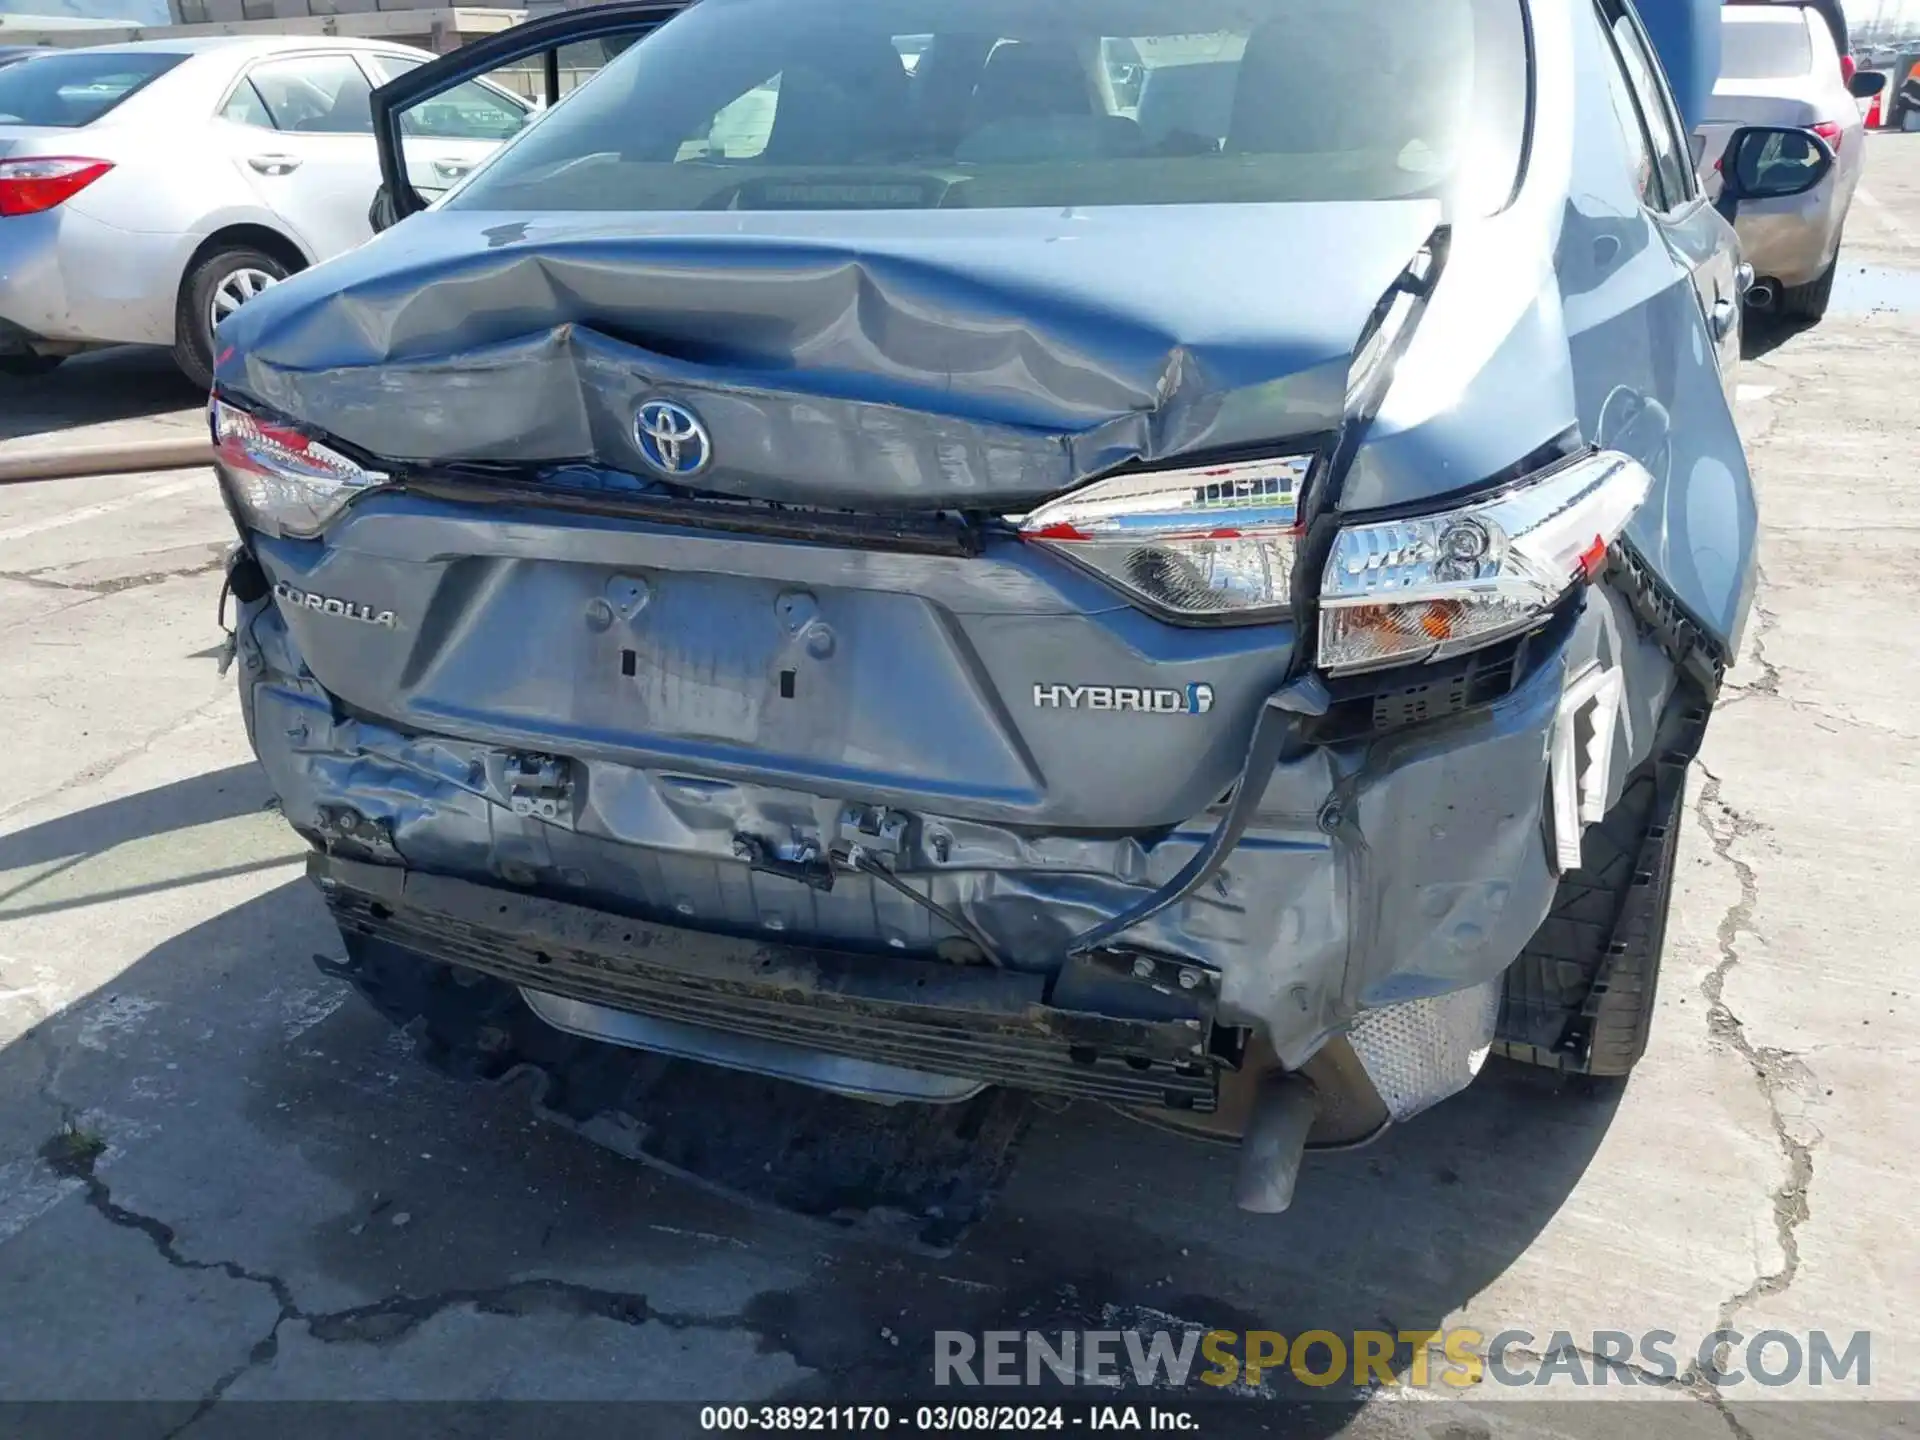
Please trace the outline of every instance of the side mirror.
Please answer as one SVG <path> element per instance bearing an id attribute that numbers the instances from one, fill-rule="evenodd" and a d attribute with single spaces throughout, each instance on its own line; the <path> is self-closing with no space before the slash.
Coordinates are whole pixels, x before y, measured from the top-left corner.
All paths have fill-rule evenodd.
<path id="1" fill-rule="evenodd" d="M 1836 154 L 1823 138 L 1807 130 L 1784 127 L 1756 126 L 1736 130 L 1730 138 L 1719 166 L 1723 183 L 1717 209 L 1731 222 L 1741 201 L 1789 198 L 1814 190 L 1832 171 Z"/>
<path id="2" fill-rule="evenodd" d="M 1856 99 L 1867 99 L 1883 94 L 1887 84 L 1886 74 L 1876 71 L 1857 71 L 1848 79 L 1848 89 Z"/>

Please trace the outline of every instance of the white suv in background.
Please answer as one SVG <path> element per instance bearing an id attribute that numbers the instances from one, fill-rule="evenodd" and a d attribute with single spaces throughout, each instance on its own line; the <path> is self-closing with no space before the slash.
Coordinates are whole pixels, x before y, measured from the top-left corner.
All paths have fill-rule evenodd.
<path id="1" fill-rule="evenodd" d="M 1877 76 L 1846 77 L 1830 26 L 1813 7 L 1790 3 L 1739 3 L 1723 7 L 1721 75 L 1695 141 L 1703 174 L 1717 166 L 1732 131 L 1747 125 L 1790 126 L 1817 133 L 1837 154 L 1832 174 L 1806 194 L 1792 198 L 1742 204 L 1736 224 L 1744 257 L 1758 276 L 1748 303 L 1798 319 L 1817 320 L 1826 313 L 1831 296 L 1842 234 L 1863 167 L 1866 130 L 1857 97 L 1880 84 Z"/>

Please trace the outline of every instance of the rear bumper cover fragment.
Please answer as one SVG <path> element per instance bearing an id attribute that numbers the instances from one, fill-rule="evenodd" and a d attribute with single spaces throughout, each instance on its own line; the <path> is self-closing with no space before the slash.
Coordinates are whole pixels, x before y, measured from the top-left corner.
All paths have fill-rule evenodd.
<path id="1" fill-rule="evenodd" d="M 1205 988 L 1175 1001 L 1161 993 L 1156 1017 L 1123 1017 L 1055 1007 L 1047 1001 L 1064 978 L 960 967 L 912 958 L 817 950 L 683 930 L 497 888 L 314 852 L 308 867 L 344 932 L 391 943 L 443 963 L 466 967 L 532 991 L 674 1022 L 944 1075 L 1111 1103 L 1209 1110 L 1215 1105 L 1216 1072 L 1209 1052 L 1213 999 Z"/>

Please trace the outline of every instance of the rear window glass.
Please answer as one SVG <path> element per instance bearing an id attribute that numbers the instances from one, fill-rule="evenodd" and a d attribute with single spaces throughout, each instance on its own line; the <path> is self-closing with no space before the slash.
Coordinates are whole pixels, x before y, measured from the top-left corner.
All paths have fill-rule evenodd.
<path id="1" fill-rule="evenodd" d="M 1813 54 L 1811 39 L 1803 16 L 1796 13 L 1791 18 L 1761 22 L 1725 19 L 1722 28 L 1721 77 L 1728 79 L 1784 79 L 1807 75 L 1812 70 Z"/>
<path id="2" fill-rule="evenodd" d="M 447 202 L 458 209 L 586 211 L 963 208 L 1439 198 L 1456 208 L 1500 209 L 1516 183 L 1528 120 L 1529 70 L 1521 0 L 704 0 L 629 49 Z"/>
<path id="3" fill-rule="evenodd" d="M 71 52 L 44 56 L 0 68 L 0 123 L 67 128 L 80 127 L 101 117 L 147 83 L 181 63 L 185 55 L 160 53 Z"/>

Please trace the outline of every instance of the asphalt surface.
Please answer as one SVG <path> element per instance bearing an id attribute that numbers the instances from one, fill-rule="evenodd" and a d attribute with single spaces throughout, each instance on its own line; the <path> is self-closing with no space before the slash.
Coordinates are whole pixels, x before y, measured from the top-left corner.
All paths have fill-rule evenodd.
<path id="1" fill-rule="evenodd" d="M 1684 1356 L 1713 1329 L 1872 1332 L 1869 1389 L 1608 1385 L 1606 1395 L 1665 1398 L 1660 1434 L 1882 1434 L 1920 1414 L 1801 1408 L 1811 1398 L 1920 1400 L 1920 1250 L 1911 1239 L 1920 1120 L 1916 850 L 1920 575 L 1913 502 L 1920 467 L 1920 136 L 1874 138 L 1834 314 L 1815 330 L 1752 335 L 1740 396 L 1766 522 L 1759 612 L 1693 778 L 1653 1048 L 1625 1092 L 1561 1085 L 1496 1063 L 1469 1092 L 1367 1151 L 1310 1161 L 1293 1214 L 1261 1220 L 1230 1208 L 1231 1155 L 1084 1107 L 1038 1117 L 989 1216 L 949 1254 L 925 1253 L 871 1221 L 847 1230 L 735 1201 L 621 1158 L 534 1117 L 524 1094 L 440 1080 L 374 1014 L 311 964 L 340 950 L 245 746 L 231 680 L 216 675 L 218 566 L 229 528 L 205 471 L 0 488 L 0 722 L 11 780 L 0 791 L 0 1400 L 126 1400 L 134 1434 L 214 1433 L 243 1399 L 868 1399 L 926 1389 L 935 1330 L 1138 1328 L 1529 1331 L 1537 1353 L 1605 1331 L 1672 1331 Z M 0 396 L 0 451 L 178 432 L 198 424 L 198 402 L 158 356 L 92 356 Z M 1272 1434 L 1647 1434 L 1645 1413 L 1589 1403 L 1549 1416 L 1483 1384 L 1466 1403 L 1329 1392 L 1315 1409 L 1245 1401 Z M 1564 1374 L 1533 1394 L 1584 1400 Z"/>

